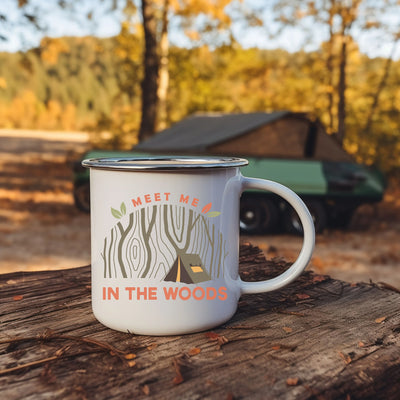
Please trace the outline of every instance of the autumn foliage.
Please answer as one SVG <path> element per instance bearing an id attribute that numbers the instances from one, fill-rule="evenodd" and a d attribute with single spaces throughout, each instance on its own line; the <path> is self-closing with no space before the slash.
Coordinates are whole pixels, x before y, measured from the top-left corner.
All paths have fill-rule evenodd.
<path id="1" fill-rule="evenodd" d="M 131 146 L 136 143 L 140 120 L 141 103 L 142 55 L 143 38 L 139 31 L 125 26 L 117 37 L 102 39 L 92 37 L 74 38 L 43 39 L 40 47 L 21 53 L 0 53 L 0 127 L 61 130 L 90 129 L 97 133 L 98 144 L 116 148 Z M 326 82 L 326 46 L 312 52 L 300 51 L 295 53 L 279 50 L 244 49 L 236 42 L 213 48 L 203 44 L 192 48 L 174 47 L 169 48 L 169 84 L 166 108 L 167 126 L 195 112 L 243 112 L 287 110 L 312 112 L 328 126 L 331 118 L 328 112 L 329 92 L 335 99 L 337 95 Z M 348 44 L 347 77 L 347 129 L 344 146 L 362 162 L 375 163 L 387 171 L 399 167 L 400 145 L 399 141 L 400 121 L 399 115 L 400 103 L 399 81 L 400 61 L 393 62 L 368 129 L 366 124 L 387 59 L 379 58 L 372 59 L 361 53 L 353 41 Z M 333 124 L 332 133 L 339 128 Z"/>

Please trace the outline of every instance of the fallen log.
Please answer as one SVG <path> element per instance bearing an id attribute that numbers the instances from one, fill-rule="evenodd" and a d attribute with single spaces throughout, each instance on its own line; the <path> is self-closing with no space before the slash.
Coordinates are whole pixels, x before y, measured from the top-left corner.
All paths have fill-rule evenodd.
<path id="1" fill-rule="evenodd" d="M 110 330 L 96 321 L 91 312 L 90 295 L 90 266 L 59 271 L 23 272 L 0 275 L 0 386 L 3 399 L 124 399 L 128 398 L 181 399 L 339 399 L 397 399 L 400 392 L 400 294 L 384 286 L 364 283 L 350 284 L 306 271 L 300 278 L 282 290 L 264 294 L 246 295 L 241 298 L 237 313 L 229 322 L 211 331 L 181 336 L 160 337 L 140 336 Z M 282 260 L 266 260 L 259 249 L 250 245 L 241 245 L 240 272 L 244 280 L 260 280 L 275 276 L 289 266 Z"/>

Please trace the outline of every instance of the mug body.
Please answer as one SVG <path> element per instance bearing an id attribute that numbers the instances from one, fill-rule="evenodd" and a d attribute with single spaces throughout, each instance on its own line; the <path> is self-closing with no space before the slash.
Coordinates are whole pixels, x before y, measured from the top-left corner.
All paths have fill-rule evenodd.
<path id="1" fill-rule="evenodd" d="M 241 178 L 239 167 L 248 163 L 242 159 L 218 159 L 208 158 L 185 161 L 164 158 L 160 161 L 116 160 L 112 161 L 96 160 L 86 160 L 82 164 L 90 168 L 91 198 L 92 304 L 94 315 L 101 323 L 116 330 L 138 334 L 159 335 L 184 334 L 208 329 L 228 321 L 235 312 L 240 294 L 238 271 L 239 223 L 239 200 L 241 188 Z"/>

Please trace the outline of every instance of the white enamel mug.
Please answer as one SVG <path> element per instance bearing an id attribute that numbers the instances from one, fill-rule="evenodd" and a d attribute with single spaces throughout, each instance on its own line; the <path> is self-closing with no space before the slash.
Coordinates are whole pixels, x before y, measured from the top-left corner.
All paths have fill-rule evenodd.
<path id="1" fill-rule="evenodd" d="M 230 319 L 236 311 L 239 298 L 242 294 L 267 292 L 281 288 L 296 279 L 306 267 L 312 255 L 315 239 L 314 227 L 311 215 L 302 201 L 293 191 L 278 183 L 266 180 L 242 177 L 239 168 L 248 164 L 247 160 L 238 158 L 192 157 L 155 157 L 151 158 L 109 158 L 85 160 L 81 163 L 90 170 L 91 205 L 92 308 L 95 316 L 101 323 L 113 329 L 137 334 L 156 335 L 169 335 L 190 333 L 205 330 L 219 325 Z M 241 193 L 248 188 L 269 191 L 282 197 L 291 204 L 298 214 L 302 223 L 304 235 L 303 245 L 298 258 L 288 270 L 275 278 L 258 282 L 246 282 L 241 280 L 238 272 L 239 242 L 239 205 Z"/>

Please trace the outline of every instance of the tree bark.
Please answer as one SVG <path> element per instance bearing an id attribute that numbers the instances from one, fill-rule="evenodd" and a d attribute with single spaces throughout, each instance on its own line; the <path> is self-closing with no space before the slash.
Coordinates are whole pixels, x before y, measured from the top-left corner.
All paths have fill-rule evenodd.
<path id="1" fill-rule="evenodd" d="M 329 17 L 328 21 L 329 29 L 328 54 L 326 64 L 328 76 L 328 90 L 327 94 L 328 100 L 328 132 L 333 134 L 334 130 L 334 111 L 333 113 L 334 105 L 334 92 L 333 87 L 334 83 L 333 76 L 334 72 L 333 61 L 334 32 L 333 24 L 334 18 L 334 12 L 335 0 L 331 0 L 329 12 Z"/>
<path id="2" fill-rule="evenodd" d="M 347 89 L 346 75 L 348 48 L 347 46 L 351 38 L 350 33 L 351 28 L 358 15 L 358 10 L 362 0 L 352 0 L 349 5 L 341 6 L 340 15 L 341 13 L 341 31 L 340 33 L 341 43 L 339 69 L 339 74 L 338 93 L 339 97 L 338 108 L 338 131 L 337 136 L 340 144 L 343 144 L 346 133 L 346 87 Z"/>
<path id="3" fill-rule="evenodd" d="M 364 133 L 368 134 L 370 132 L 374 115 L 378 104 L 381 93 L 385 87 L 393 60 L 397 46 L 400 40 L 400 33 L 394 42 L 390 56 L 386 60 L 384 70 L 384 72 L 380 81 L 377 89 L 374 95 L 372 104 L 368 114 L 367 121 L 364 129 Z"/>
<path id="4" fill-rule="evenodd" d="M 306 271 L 290 285 L 278 291 L 247 296 L 240 301 L 235 316 L 229 321 L 207 333 L 162 337 L 129 334 L 108 329 L 93 319 L 90 302 L 90 266 L 59 271 L 23 272 L 0 275 L 0 313 L 2 320 L 0 363 L 0 383 L 2 399 L 14 400 L 26 397 L 42 399 L 166 399 L 192 398 L 203 399 L 347 399 L 373 399 L 398 400 L 400 389 L 399 292 L 374 284 L 350 284 Z M 248 245 L 240 247 L 240 270 L 247 281 L 254 281 L 272 278 L 286 269 L 289 265 L 280 259 L 266 260 L 260 249 Z M 175 378 L 180 374 L 183 380 L 180 385 Z M 303 294 L 301 302 L 296 294 Z"/>
<path id="5" fill-rule="evenodd" d="M 168 118 L 167 99 L 169 83 L 169 50 L 168 27 L 169 22 L 168 17 L 169 0 L 164 0 L 164 5 L 162 19 L 162 28 L 160 42 L 160 58 L 159 73 L 158 96 L 158 129 L 163 129 L 167 128 Z"/>
<path id="6" fill-rule="evenodd" d="M 168 205 L 166 204 L 164 205 L 163 206 L 163 215 L 164 227 L 165 233 L 170 243 L 173 247 L 176 253 L 178 254 L 180 251 L 180 250 L 175 240 L 173 239 L 171 234 L 169 230 L 168 215 Z"/>
<path id="7" fill-rule="evenodd" d="M 338 111 L 338 129 L 337 136 L 340 144 L 343 144 L 346 132 L 346 126 L 345 122 L 346 116 L 346 99 L 345 95 L 346 89 L 346 76 L 347 54 L 347 37 L 343 34 L 342 39 L 340 58 L 339 71 L 338 96 L 339 94 Z"/>
<path id="8" fill-rule="evenodd" d="M 156 220 L 157 212 L 157 206 L 153 206 L 152 209 L 151 221 L 150 221 L 147 230 L 146 227 L 146 209 L 144 208 L 141 209 L 141 227 L 144 244 L 147 253 L 145 270 L 144 270 L 140 278 L 146 278 L 147 274 L 149 273 L 152 260 L 152 251 L 149 244 L 150 240 L 150 235 L 154 226 Z"/>
<path id="9" fill-rule="evenodd" d="M 127 274 L 123 259 L 122 248 L 125 240 L 127 236 L 132 228 L 133 224 L 133 214 L 130 214 L 129 219 L 129 223 L 126 229 L 124 229 L 120 221 L 117 225 L 120 231 L 121 235 L 121 237 L 118 244 L 118 259 L 122 275 L 125 278 L 127 278 Z"/>
<path id="10" fill-rule="evenodd" d="M 139 142 L 143 141 L 151 137 L 155 132 L 158 96 L 157 97 L 158 81 L 159 61 L 157 51 L 157 23 L 154 9 L 150 0 L 141 0 L 142 13 L 145 44 L 143 64 L 144 66 L 144 75 L 141 86 L 142 88 L 142 106 L 141 121 L 139 133 Z"/>

